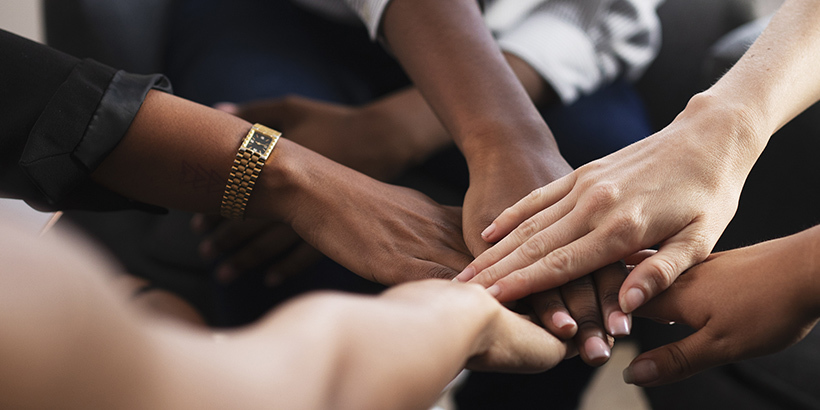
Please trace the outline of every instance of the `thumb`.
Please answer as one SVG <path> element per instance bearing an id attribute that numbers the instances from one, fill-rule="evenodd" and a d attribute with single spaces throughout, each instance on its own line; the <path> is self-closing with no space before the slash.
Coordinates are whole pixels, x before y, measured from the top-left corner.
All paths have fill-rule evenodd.
<path id="1" fill-rule="evenodd" d="M 700 330 L 688 337 L 677 342 L 671 343 L 642 354 L 635 358 L 623 372 L 623 378 L 626 383 L 648 387 L 671 383 L 684 379 L 701 371 L 726 362 L 718 353 L 720 349 L 707 334 L 704 330 Z"/>
<path id="2" fill-rule="evenodd" d="M 691 239 L 688 231 L 682 231 L 665 242 L 656 253 L 639 262 L 630 273 L 622 286 L 619 296 L 619 302 L 623 312 L 630 313 L 671 286 L 674 281 L 688 268 L 702 261 L 708 257 L 711 246 L 701 244 L 697 241 Z"/>

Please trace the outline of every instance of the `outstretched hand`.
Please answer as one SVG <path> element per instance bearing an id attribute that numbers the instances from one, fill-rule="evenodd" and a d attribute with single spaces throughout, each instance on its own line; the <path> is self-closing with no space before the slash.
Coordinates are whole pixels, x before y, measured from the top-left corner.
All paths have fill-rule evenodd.
<path id="1" fill-rule="evenodd" d="M 652 386 L 674 382 L 715 366 L 779 351 L 801 340 L 815 325 L 820 317 L 817 298 L 820 281 L 820 228 L 815 228 L 792 236 L 711 255 L 706 261 L 689 269 L 666 291 L 637 311 L 636 315 L 683 323 L 695 329 L 695 333 L 684 339 L 642 354 L 636 358 L 624 372 L 625 382 L 646 386 Z"/>

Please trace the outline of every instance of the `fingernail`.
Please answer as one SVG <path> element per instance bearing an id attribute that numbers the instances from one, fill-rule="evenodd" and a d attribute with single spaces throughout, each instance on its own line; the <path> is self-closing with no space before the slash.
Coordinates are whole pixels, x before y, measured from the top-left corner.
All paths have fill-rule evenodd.
<path id="1" fill-rule="evenodd" d="M 621 302 L 621 306 L 622 310 L 626 313 L 630 313 L 639 307 L 644 303 L 645 299 L 644 292 L 637 288 L 631 288 L 626 292 L 622 301 Z"/>
<path id="2" fill-rule="evenodd" d="M 221 111 L 227 112 L 232 114 L 236 114 L 238 112 L 238 108 L 236 104 L 231 103 L 227 102 L 222 102 L 214 104 L 213 108 L 214 108 Z"/>
<path id="3" fill-rule="evenodd" d="M 492 285 L 491 287 L 487 288 L 487 292 L 493 297 L 498 297 L 501 293 L 501 288 L 497 285 Z"/>
<path id="4" fill-rule="evenodd" d="M 481 234 L 482 238 L 486 238 L 490 236 L 491 234 L 495 232 L 496 228 L 496 225 L 493 221 Z"/>
<path id="5" fill-rule="evenodd" d="M 584 345 L 587 355 L 590 360 L 608 359 L 611 354 L 608 344 L 598 337 L 591 337 L 585 341 Z"/>
<path id="6" fill-rule="evenodd" d="M 473 278 L 476 274 L 476 269 L 472 266 L 467 266 L 465 269 L 454 278 L 455 281 L 464 282 L 466 282 Z"/>
<path id="7" fill-rule="evenodd" d="M 214 248 L 213 243 L 209 241 L 204 241 L 200 243 L 198 250 L 201 256 L 206 259 L 211 259 L 215 258 L 215 254 L 216 252 Z"/>
<path id="8" fill-rule="evenodd" d="M 204 216 L 200 214 L 199 214 L 192 216 L 191 223 L 191 227 L 194 232 L 199 234 L 203 233 L 204 229 Z"/>
<path id="9" fill-rule="evenodd" d="M 626 336 L 630 334 L 631 321 L 629 315 L 625 314 L 622 312 L 615 311 L 610 314 L 607 321 L 609 327 L 609 331 L 612 336 L 620 337 L 621 336 Z"/>
<path id="10" fill-rule="evenodd" d="M 553 314 L 552 319 L 554 325 L 560 329 L 563 329 L 569 327 L 577 326 L 576 322 L 575 322 L 570 315 L 562 311 L 558 311 Z"/>
<path id="11" fill-rule="evenodd" d="M 221 265 L 216 272 L 216 277 L 219 282 L 226 283 L 230 282 L 236 275 L 236 270 L 232 266 L 228 265 Z"/>
<path id="12" fill-rule="evenodd" d="M 658 379 L 659 376 L 656 364 L 651 359 L 643 359 L 634 363 L 625 369 L 622 374 L 624 382 L 630 384 L 638 384 L 638 385 L 651 383 Z"/>

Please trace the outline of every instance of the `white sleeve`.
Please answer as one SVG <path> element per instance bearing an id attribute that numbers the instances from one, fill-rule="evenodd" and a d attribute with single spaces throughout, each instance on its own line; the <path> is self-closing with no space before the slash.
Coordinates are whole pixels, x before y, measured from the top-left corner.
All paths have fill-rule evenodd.
<path id="1" fill-rule="evenodd" d="M 540 2 L 521 18 L 511 22 L 504 27 L 494 31 L 502 49 L 521 58 L 529 64 L 547 80 L 565 104 L 575 101 L 579 96 L 591 93 L 602 85 L 620 76 L 633 80 L 638 78 L 656 55 L 660 45 L 660 24 L 655 10 L 662 0 L 549 0 Z"/>
<path id="2" fill-rule="evenodd" d="M 344 0 L 348 7 L 355 12 L 366 26 L 371 39 L 375 40 L 379 34 L 378 32 L 383 13 L 390 1 L 391 0 Z"/>

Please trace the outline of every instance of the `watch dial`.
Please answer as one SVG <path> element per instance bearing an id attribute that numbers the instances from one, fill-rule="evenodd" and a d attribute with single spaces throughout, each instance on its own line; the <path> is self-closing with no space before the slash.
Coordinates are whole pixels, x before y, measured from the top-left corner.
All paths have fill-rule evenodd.
<path id="1" fill-rule="evenodd" d="M 253 150 L 260 154 L 264 154 L 267 148 L 271 144 L 272 138 L 266 135 L 255 132 L 253 136 L 248 144 L 248 148 Z"/>

